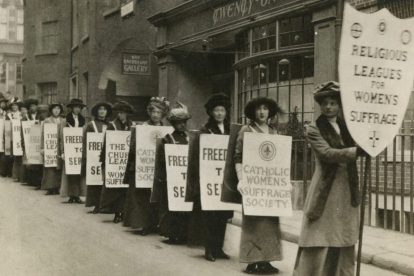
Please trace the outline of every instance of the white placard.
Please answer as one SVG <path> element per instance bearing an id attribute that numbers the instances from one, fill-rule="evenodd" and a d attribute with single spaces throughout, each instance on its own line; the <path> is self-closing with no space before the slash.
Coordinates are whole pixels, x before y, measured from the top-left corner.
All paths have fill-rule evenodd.
<path id="1" fill-rule="evenodd" d="M 342 33 L 339 60 L 339 76 L 341 88 L 341 96 L 344 114 L 348 129 L 356 143 L 374 158 L 387 147 L 398 133 L 406 111 L 413 88 L 414 72 L 414 18 L 402 20 L 395 17 L 388 10 L 383 9 L 375 13 L 369 14 L 355 10 L 350 4 L 345 3 L 344 18 L 342 25 Z"/>
<path id="2" fill-rule="evenodd" d="M 235 210 L 239 208 L 239 204 L 226 203 L 221 201 L 221 194 L 223 182 L 225 164 L 227 155 L 227 151 L 229 136 L 225 135 L 201 134 L 200 137 L 200 167 L 200 180 L 199 178 L 202 210 Z"/>
<path id="3" fill-rule="evenodd" d="M 67 175 L 80 175 L 81 173 L 82 158 L 83 136 L 83 128 L 79 127 L 64 127 L 63 130 L 64 155 L 65 165 L 65 171 Z"/>
<path id="4" fill-rule="evenodd" d="M 169 126 L 157 126 L 143 125 L 135 126 L 136 132 L 136 147 L 135 178 L 136 188 L 152 188 L 153 184 L 155 164 L 156 139 L 163 137 L 167 134 L 173 132 L 173 128 Z"/>
<path id="5" fill-rule="evenodd" d="M 244 133 L 243 154 L 243 160 L 242 183 L 240 183 L 238 188 L 242 195 L 243 206 L 244 214 L 250 216 L 266 216 L 275 217 L 292 215 L 292 202 L 291 195 L 292 187 L 290 181 L 291 151 L 292 143 L 292 137 L 286 136 L 246 132 Z"/>
<path id="6" fill-rule="evenodd" d="M 30 130 L 33 123 L 34 125 L 34 121 L 26 120 L 28 121 L 21 121 L 21 129 L 23 136 L 23 142 L 25 154 L 25 156 L 27 152 L 30 147 Z"/>
<path id="7" fill-rule="evenodd" d="M 5 120 L 4 119 L 0 119 L 0 152 L 4 152 L 4 133 L 5 123 L 4 125 Z"/>
<path id="8" fill-rule="evenodd" d="M 45 123 L 43 124 L 44 138 L 44 167 L 48 168 L 49 167 L 57 167 L 58 157 L 58 128 L 57 124 L 51 123 Z"/>
<path id="9" fill-rule="evenodd" d="M 12 140 L 13 156 L 22 156 L 23 154 L 22 142 L 21 125 L 21 120 L 19 119 L 13 119 L 11 120 L 12 128 Z"/>
<path id="10" fill-rule="evenodd" d="M 104 137 L 104 133 L 87 132 L 86 137 L 87 135 L 86 148 L 86 185 L 103 185 L 102 170 L 100 159 L 100 155 L 102 150 Z"/>
<path id="11" fill-rule="evenodd" d="M 28 164 L 39 165 L 43 164 L 43 157 L 41 153 L 41 134 L 42 126 L 39 124 L 33 123 L 30 127 L 29 139 L 27 145 L 26 144 L 26 139 L 25 142 L 25 150 L 26 150 L 25 154 L 27 158 L 27 162 Z"/>
<path id="12" fill-rule="evenodd" d="M 110 188 L 128 188 L 129 184 L 123 184 L 123 180 L 126 172 L 126 167 L 127 163 L 130 144 L 131 131 L 118 131 L 106 130 L 106 147 L 105 151 L 106 155 L 105 162 L 105 187 Z"/>
<path id="13" fill-rule="evenodd" d="M 12 147 L 12 124 L 10 120 L 5 120 L 4 123 L 5 124 L 4 131 L 4 145 L 5 151 L 4 151 L 6 156 L 10 156 L 11 155 Z"/>
<path id="14" fill-rule="evenodd" d="M 165 144 L 165 156 L 167 179 L 168 201 L 168 206 L 170 211 L 184 211 L 188 212 L 193 210 L 193 202 L 185 202 L 186 185 L 186 181 L 188 161 L 188 145 Z"/>

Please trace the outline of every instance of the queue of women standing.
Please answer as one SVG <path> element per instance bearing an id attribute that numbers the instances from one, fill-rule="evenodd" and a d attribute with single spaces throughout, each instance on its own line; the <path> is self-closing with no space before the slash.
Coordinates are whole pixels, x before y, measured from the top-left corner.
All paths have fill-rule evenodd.
<path id="1" fill-rule="evenodd" d="M 217 259 L 230 259 L 223 249 L 223 245 L 227 222 L 233 215 L 231 211 L 203 211 L 200 202 L 200 187 L 193 187 L 190 198 L 194 203 L 193 212 L 177 212 L 169 210 L 165 162 L 155 178 L 153 188 L 136 188 L 135 181 L 136 143 L 136 127 L 129 117 L 135 110 L 129 103 L 120 101 L 112 105 L 108 103 L 96 103 L 91 110 L 92 120 L 87 123 L 81 112 L 85 106 L 81 100 L 73 99 L 67 106 L 68 112 L 63 118 L 64 108 L 61 104 L 40 105 L 33 98 L 23 102 L 0 99 L 0 117 L 6 119 L 32 120 L 43 125 L 47 123 L 57 125 L 59 129 L 66 127 L 82 127 L 85 133 L 103 133 L 108 130 L 132 132 L 124 182 L 129 184 L 129 188 L 112 189 L 103 185 L 85 185 L 85 153 L 82 160 L 82 173 L 78 175 L 65 175 L 63 163 L 64 147 L 58 147 L 58 167 L 48 168 L 37 165 L 25 165 L 24 158 L 1 155 L 0 172 L 2 176 L 11 176 L 17 180 L 47 191 L 46 195 L 60 194 L 68 197 L 68 203 L 83 203 L 80 197 L 86 194 L 86 207 L 93 207 L 92 213 L 115 213 L 113 221 L 135 229 L 143 236 L 158 233 L 167 238 L 164 242 L 173 245 L 189 244 L 194 240 L 202 241 L 205 249 L 205 259 L 213 262 Z M 316 155 L 316 169 L 305 204 L 303 221 L 294 275 L 354 275 L 354 247 L 357 241 L 359 195 L 356 159 L 365 153 L 353 142 L 344 122 L 339 115 L 341 106 L 339 83 L 328 82 L 316 87 L 314 94 L 315 101 L 321 106 L 321 114 L 314 125 L 308 127 L 306 133 L 310 144 Z M 239 261 L 248 265 L 243 272 L 250 274 L 271 274 L 280 271 L 270 263 L 282 260 L 281 232 L 278 217 L 247 216 L 243 214 Z M 244 132 L 277 134 L 277 130 L 270 125 L 270 120 L 282 113 L 277 103 L 270 98 L 260 97 L 252 100 L 245 106 L 244 113 L 250 122 L 239 130 L 233 156 L 239 186 L 242 179 L 242 163 Z M 162 139 L 162 144 L 189 144 L 187 121 L 192 118 L 186 106 L 179 103 L 171 106 L 165 98 L 153 97 L 146 108 L 149 118 L 143 125 L 164 126 L 164 117 L 174 129 Z M 230 129 L 229 111 L 231 106 L 229 98 L 222 94 L 213 94 L 205 105 L 207 122 L 199 131 L 204 134 L 229 135 Z M 105 145 L 99 159 L 105 171 Z M 160 155 L 166 154 L 162 146 Z"/>

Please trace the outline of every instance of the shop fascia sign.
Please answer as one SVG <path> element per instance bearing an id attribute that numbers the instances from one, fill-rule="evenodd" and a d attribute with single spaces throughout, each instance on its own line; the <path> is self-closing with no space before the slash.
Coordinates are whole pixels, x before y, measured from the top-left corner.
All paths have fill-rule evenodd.
<path id="1" fill-rule="evenodd" d="M 234 20 L 246 17 L 258 12 L 263 11 L 276 6 L 280 5 L 282 1 L 278 0 L 233 0 L 226 4 L 221 6 L 214 9 L 212 18 L 213 22 L 213 26 L 217 26 Z"/>
<path id="2" fill-rule="evenodd" d="M 121 6 L 121 17 L 124 17 L 128 15 L 133 13 L 134 9 L 134 0 L 124 0 L 126 1 L 122 1 Z"/>

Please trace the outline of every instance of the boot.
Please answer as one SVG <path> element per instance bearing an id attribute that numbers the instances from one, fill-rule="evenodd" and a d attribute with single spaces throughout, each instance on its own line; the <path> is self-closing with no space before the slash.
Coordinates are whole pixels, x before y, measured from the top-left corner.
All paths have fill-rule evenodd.
<path id="1" fill-rule="evenodd" d="M 262 262 L 258 264 L 258 271 L 259 273 L 270 274 L 277 274 L 279 271 L 280 270 L 275 267 L 274 267 L 268 262 Z"/>
<path id="2" fill-rule="evenodd" d="M 217 261 L 216 260 L 216 257 L 214 255 L 212 250 L 211 249 L 207 249 L 206 247 L 205 252 L 205 256 L 204 256 L 206 260 L 213 262 Z"/>
<path id="3" fill-rule="evenodd" d="M 250 274 L 256 274 L 258 271 L 257 267 L 257 263 L 254 263 L 247 265 L 246 269 L 244 271 L 245 273 Z"/>
<path id="4" fill-rule="evenodd" d="M 215 250 L 215 254 L 216 258 L 221 259 L 230 259 L 230 257 L 223 251 L 224 250 L 220 248 Z"/>

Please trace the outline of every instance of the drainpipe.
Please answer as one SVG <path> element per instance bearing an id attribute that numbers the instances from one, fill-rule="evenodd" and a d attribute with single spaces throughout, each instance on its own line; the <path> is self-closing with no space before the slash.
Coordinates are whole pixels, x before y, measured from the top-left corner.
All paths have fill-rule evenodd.
<path id="1" fill-rule="evenodd" d="M 341 36 L 342 23 L 343 19 L 344 7 L 344 2 L 348 0 L 337 0 L 336 13 L 335 27 L 336 41 L 336 66 L 337 64 L 336 71 L 336 80 L 340 79 L 339 78 L 338 74 L 339 53 L 339 49 Z"/>

